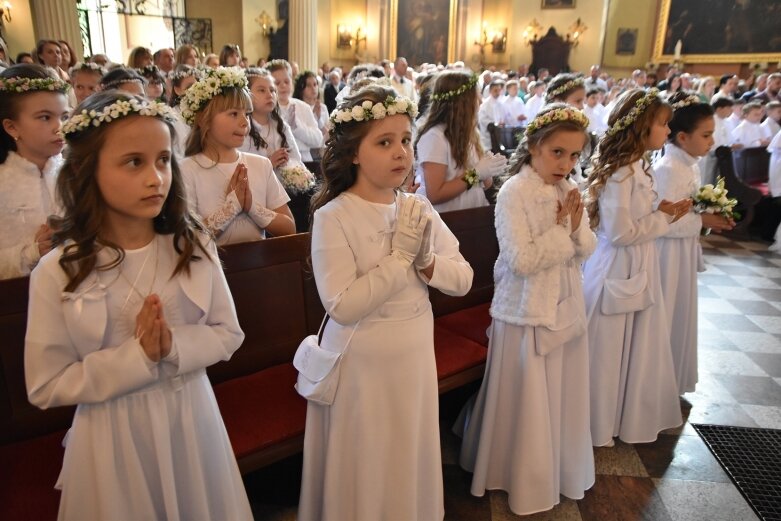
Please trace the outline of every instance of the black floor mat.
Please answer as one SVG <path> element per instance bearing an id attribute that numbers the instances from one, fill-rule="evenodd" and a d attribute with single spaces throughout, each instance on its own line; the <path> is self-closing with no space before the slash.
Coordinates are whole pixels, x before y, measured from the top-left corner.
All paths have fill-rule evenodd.
<path id="1" fill-rule="evenodd" d="M 742 494 L 760 518 L 766 521 L 781 521 L 781 430 L 697 424 L 692 424 Z"/>

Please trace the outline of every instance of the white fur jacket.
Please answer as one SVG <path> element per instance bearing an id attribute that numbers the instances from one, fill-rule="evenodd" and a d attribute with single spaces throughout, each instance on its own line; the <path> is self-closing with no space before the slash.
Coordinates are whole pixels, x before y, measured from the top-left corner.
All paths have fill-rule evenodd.
<path id="1" fill-rule="evenodd" d="M 503 185 L 497 197 L 495 222 L 500 251 L 494 270 L 495 289 L 490 311 L 493 318 L 515 325 L 550 326 L 554 325 L 559 293 L 560 271 L 571 260 L 581 262 L 593 253 L 596 246 L 596 237 L 590 228 L 587 215 L 584 210 L 581 223 L 573 234 L 568 220 L 564 225 L 557 224 L 558 201 L 570 190 L 576 186 L 572 181 L 565 179 L 554 185 L 546 184 L 530 165 L 526 165 Z"/>

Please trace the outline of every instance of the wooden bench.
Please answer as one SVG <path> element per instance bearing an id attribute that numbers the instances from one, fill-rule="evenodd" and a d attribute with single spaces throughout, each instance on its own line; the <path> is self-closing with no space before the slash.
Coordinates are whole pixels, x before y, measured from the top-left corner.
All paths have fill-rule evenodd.
<path id="1" fill-rule="evenodd" d="M 301 451 L 303 446 L 306 403 L 293 389 L 296 373 L 292 365 L 293 354 L 301 339 L 319 327 L 324 312 L 308 267 L 309 238 L 306 233 L 281 238 L 226 247 L 220 254 L 246 338 L 242 346 L 229 361 L 216 364 L 208 370 L 228 433 L 242 473 L 247 473 Z M 0 280 L 0 470 L 0 519 L 54 519 L 56 515 L 60 495 L 53 488 L 63 457 L 62 438 L 72 419 L 73 406 L 41 411 L 28 403 L 24 382 L 23 355 L 28 279 Z M 440 393 L 445 392 L 481 378 L 484 372 L 487 341 L 485 331 L 489 324 L 488 307 L 493 291 L 492 270 L 498 251 L 493 223 L 493 207 L 444 214 L 443 218 L 459 239 L 462 253 L 472 264 L 475 274 L 472 290 L 465 297 L 453 298 L 432 290 L 431 296 L 435 317 L 435 349 Z"/>

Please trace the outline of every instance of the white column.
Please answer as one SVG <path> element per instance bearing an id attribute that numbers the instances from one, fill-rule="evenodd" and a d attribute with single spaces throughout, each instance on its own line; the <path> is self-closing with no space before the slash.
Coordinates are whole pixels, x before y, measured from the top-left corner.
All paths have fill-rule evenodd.
<path id="1" fill-rule="evenodd" d="M 78 21 L 77 9 L 75 0 L 31 0 L 31 7 L 35 34 L 37 39 L 43 39 L 66 40 L 74 50 L 77 56 L 77 61 L 82 61 L 83 50 Z"/>
<path id="2" fill-rule="evenodd" d="M 300 71 L 309 70 L 317 73 L 318 67 L 317 44 L 317 0 L 291 0 L 289 4 L 289 59 L 298 63 Z"/>

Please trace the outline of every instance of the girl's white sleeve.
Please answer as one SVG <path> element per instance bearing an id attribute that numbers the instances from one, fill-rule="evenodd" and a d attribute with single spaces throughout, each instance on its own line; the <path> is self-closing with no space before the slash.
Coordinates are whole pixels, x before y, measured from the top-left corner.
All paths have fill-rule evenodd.
<path id="1" fill-rule="evenodd" d="M 352 247 L 348 241 L 341 224 L 332 212 L 320 210 L 314 216 L 312 236 L 312 264 L 319 295 L 328 314 L 337 322 L 343 325 L 355 324 L 362 318 L 368 315 L 407 285 L 407 270 L 413 269 L 390 255 L 382 258 L 376 267 L 359 276 Z"/>
<path id="2" fill-rule="evenodd" d="M 211 285 L 211 298 L 206 316 L 199 324 L 189 324 L 172 327 L 172 351 L 163 361 L 177 366 L 177 374 L 184 374 L 199 369 L 208 367 L 220 361 L 229 360 L 234 352 L 239 348 L 245 338 L 239 324 L 234 303 L 223 271 L 219 263 L 216 247 L 212 241 L 210 248 L 211 260 L 202 255 L 198 263 L 209 263 L 210 268 L 209 272 L 202 272 L 202 276 L 208 276 L 212 280 L 203 282 L 206 286 Z M 182 273 L 178 276 L 188 276 Z"/>
<path id="3" fill-rule="evenodd" d="M 0 280 L 26 276 L 39 260 L 40 258 L 39 250 L 34 235 L 26 240 L 5 248 L 0 248 Z"/>
<path id="4" fill-rule="evenodd" d="M 659 201 L 664 199 L 674 202 L 694 194 L 685 193 L 691 177 L 699 180 L 699 171 L 681 171 L 662 162 L 654 170 L 655 188 L 657 192 Z M 702 229 L 702 217 L 692 210 L 677 221 L 669 225 L 669 230 L 663 236 L 670 238 L 697 237 Z"/>
<path id="5" fill-rule="evenodd" d="M 284 131 L 287 142 L 287 146 L 289 158 L 289 163 L 290 161 L 302 163 L 301 153 L 294 135 L 288 123 L 283 121 L 284 127 Z"/>
<path id="6" fill-rule="evenodd" d="M 458 296 L 463 296 L 470 290 L 473 279 L 473 271 L 470 265 L 460 253 L 458 241 L 436 211 L 430 207 L 432 218 L 432 232 L 431 236 L 435 261 L 434 270 L 432 278 L 425 282 L 430 286 L 435 287 L 447 295 Z"/>
<path id="7" fill-rule="evenodd" d="M 615 175 L 607 181 L 599 200 L 599 214 L 601 225 L 605 232 L 606 236 L 614 246 L 626 246 L 648 242 L 664 235 L 669 231 L 669 217 L 661 211 L 654 211 L 638 219 L 634 219 L 630 212 L 632 189 L 633 184 L 631 178 L 625 178 L 621 181 L 615 179 Z M 630 175 L 646 175 L 642 173 Z"/>
<path id="8" fill-rule="evenodd" d="M 294 136 L 304 145 L 308 148 L 321 148 L 323 145 L 323 135 L 317 124 L 312 111 L 309 106 L 295 104 L 291 103 L 290 107 L 294 107 L 297 125 L 293 132 Z"/>
<path id="9" fill-rule="evenodd" d="M 223 202 L 208 214 L 199 206 L 198 190 L 196 185 L 195 176 L 197 172 L 191 172 L 185 165 L 182 169 L 183 177 L 185 184 L 190 209 L 197 214 L 203 219 L 204 224 L 212 235 L 219 237 L 242 211 L 242 207 L 238 200 L 236 193 L 233 191 L 227 195 Z"/>
<path id="10" fill-rule="evenodd" d="M 52 274 L 52 269 L 60 269 L 58 264 L 54 262 L 34 270 L 31 276 L 27 327 L 24 356 L 25 374 L 28 396 L 31 403 L 40 408 L 102 402 L 128 393 L 156 381 L 158 377 L 157 365 L 146 357 L 138 340 L 132 337 L 120 345 L 101 348 L 82 357 L 71 341 L 64 317 L 62 298 L 62 281 Z"/>
<path id="11" fill-rule="evenodd" d="M 564 262 L 576 255 L 573 242 L 569 235 L 571 228 L 555 224 L 539 236 L 533 238 L 527 219 L 527 212 L 541 211 L 534 208 L 519 208 L 517 191 L 523 189 L 523 184 L 505 184 L 498 194 L 496 208 L 496 229 L 499 246 L 499 253 L 514 274 L 523 276 L 544 270 Z"/>

